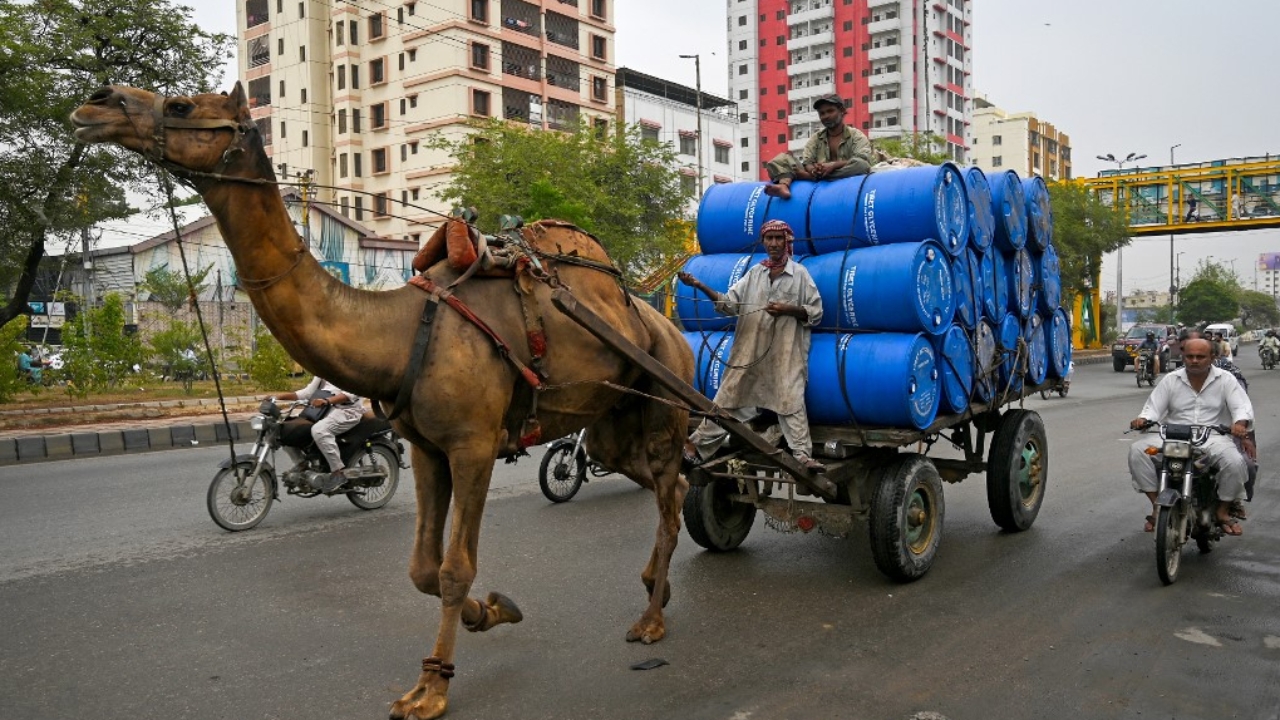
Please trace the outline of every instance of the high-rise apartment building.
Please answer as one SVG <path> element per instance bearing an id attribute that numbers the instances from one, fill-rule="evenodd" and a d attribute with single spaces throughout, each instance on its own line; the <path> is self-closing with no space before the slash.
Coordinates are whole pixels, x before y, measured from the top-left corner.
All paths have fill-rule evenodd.
<path id="1" fill-rule="evenodd" d="M 1014 169 L 1023 177 L 1040 176 L 1047 180 L 1067 180 L 1072 178 L 1071 146 L 1069 136 L 1049 123 L 1038 119 L 1031 112 L 1010 114 L 981 97 L 975 99 L 972 118 L 970 162 L 988 170 Z"/>
<path id="2" fill-rule="evenodd" d="M 444 212 L 449 209 L 435 195 L 448 181 L 452 163 L 445 153 L 427 147 L 433 136 L 463 137 L 469 120 L 496 117 L 547 129 L 570 128 L 581 116 L 605 123 L 615 114 L 613 0 L 353 0 L 237 0 L 241 79 L 246 83 L 255 117 L 274 163 L 284 166 L 288 176 L 312 170 L 320 202 L 328 202 L 382 236 L 414 239 L 435 225 L 440 216 L 396 201 Z"/>
<path id="3" fill-rule="evenodd" d="M 801 149 L 812 134 L 822 129 L 811 103 L 818 97 L 835 94 L 845 99 L 849 111 L 845 121 L 875 139 L 915 132 L 931 132 L 946 140 L 948 153 L 958 161 L 967 161 L 968 125 L 972 110 L 971 51 L 972 0 L 727 0 L 730 99 L 738 102 L 742 149 L 741 172 L 764 178 L 762 163 L 780 152 Z"/>

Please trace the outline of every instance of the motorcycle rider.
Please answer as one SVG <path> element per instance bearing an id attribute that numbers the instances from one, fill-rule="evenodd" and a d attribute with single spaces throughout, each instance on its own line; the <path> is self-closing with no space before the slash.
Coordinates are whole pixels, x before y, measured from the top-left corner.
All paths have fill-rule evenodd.
<path id="1" fill-rule="evenodd" d="M 1131 421 L 1131 429 L 1139 429 L 1151 422 L 1210 425 L 1231 423 L 1231 435 L 1242 440 L 1245 452 L 1253 456 L 1256 451 L 1248 437 L 1253 418 L 1253 408 L 1246 393 L 1232 374 L 1212 364 L 1210 341 L 1197 338 L 1184 341 L 1184 367 L 1165 376 L 1153 390 L 1138 417 Z M 1240 536 L 1244 532 L 1231 514 L 1232 503 L 1244 499 L 1248 469 L 1246 460 L 1231 438 L 1212 433 L 1203 447 L 1210 464 L 1217 468 L 1218 502 L 1214 517 L 1226 535 Z M 1156 468 L 1146 450 L 1152 447 L 1161 447 L 1163 442 L 1158 434 L 1146 434 L 1131 445 L 1128 463 L 1134 489 L 1146 495 L 1152 505 L 1152 514 L 1146 517 L 1145 532 L 1154 532 L 1156 511 L 1155 503 L 1159 486 Z"/>
<path id="2" fill-rule="evenodd" d="M 1260 357 L 1266 351 L 1271 352 L 1273 358 L 1280 358 L 1280 337 L 1277 337 L 1276 332 L 1272 329 L 1268 329 L 1259 345 L 1259 351 Z"/>
<path id="3" fill-rule="evenodd" d="M 332 493 L 346 482 L 345 467 L 338 449 L 336 437 L 357 425 L 365 411 L 362 397 L 341 389 L 317 375 L 304 389 L 274 396 L 269 400 L 298 400 L 307 402 L 314 408 L 330 407 L 329 412 L 311 426 L 312 438 L 325 459 L 331 472 L 319 490 L 325 493 Z"/>
<path id="4" fill-rule="evenodd" d="M 1144 340 L 1137 348 L 1139 356 L 1144 352 L 1149 352 L 1151 359 L 1153 376 L 1157 376 L 1161 373 L 1160 362 L 1160 344 L 1157 339 L 1154 331 L 1148 330 Z M 1138 363 L 1135 363 L 1135 373 L 1139 371 Z"/>

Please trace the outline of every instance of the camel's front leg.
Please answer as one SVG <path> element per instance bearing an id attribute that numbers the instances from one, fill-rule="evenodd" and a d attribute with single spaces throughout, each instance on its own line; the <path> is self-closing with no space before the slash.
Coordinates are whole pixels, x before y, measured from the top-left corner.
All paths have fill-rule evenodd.
<path id="1" fill-rule="evenodd" d="M 447 458 L 438 450 L 426 450 L 411 444 L 412 467 L 415 477 L 416 495 L 418 511 L 414 545 L 410 558 L 409 573 L 414 584 L 421 592 L 440 597 L 439 575 L 442 559 L 443 532 L 449 508 L 452 489 L 452 480 Z"/>
<path id="2" fill-rule="evenodd" d="M 670 599 L 669 572 L 671 559 L 677 544 L 680 527 L 680 513 L 688 486 L 684 478 L 679 475 L 677 462 L 667 462 L 655 478 L 654 489 L 659 511 L 659 523 L 656 536 L 656 541 L 650 560 L 642 574 L 642 580 L 649 592 L 649 603 L 641 618 L 631 627 L 626 636 L 628 642 L 640 641 L 645 644 L 657 642 L 665 636 L 665 624 L 662 609 Z"/>
<path id="3" fill-rule="evenodd" d="M 449 542 L 437 574 L 437 588 L 442 601 L 442 609 L 437 639 L 431 656 L 423 660 L 422 670 L 416 687 L 392 705 L 391 718 L 398 720 L 411 717 L 417 720 L 430 720 L 442 716 L 447 710 L 449 681 L 453 676 L 456 638 L 459 623 L 467 619 L 474 624 L 483 624 L 490 611 L 482 611 L 480 602 L 467 597 L 475 576 L 480 526 L 496 450 L 487 443 L 478 448 L 450 449 L 449 468 L 453 486 L 453 512 Z M 510 605 L 514 612 L 507 621 L 518 621 L 519 611 Z M 501 608 L 503 602 L 495 600 L 494 605 Z"/>

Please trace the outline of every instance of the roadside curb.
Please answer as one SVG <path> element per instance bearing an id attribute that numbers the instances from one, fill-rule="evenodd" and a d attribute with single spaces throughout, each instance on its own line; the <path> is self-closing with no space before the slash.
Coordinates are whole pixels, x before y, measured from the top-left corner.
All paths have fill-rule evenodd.
<path id="1" fill-rule="evenodd" d="M 94 432 L 77 432 L 0 438 L 0 466 L 8 466 L 46 461 L 108 456 L 187 448 L 211 447 L 228 440 L 228 426 L 224 423 L 211 421 L 202 423 L 106 430 Z M 237 420 L 230 423 L 230 438 L 236 441 L 251 439 L 257 435 L 250 427 L 247 420 Z"/>

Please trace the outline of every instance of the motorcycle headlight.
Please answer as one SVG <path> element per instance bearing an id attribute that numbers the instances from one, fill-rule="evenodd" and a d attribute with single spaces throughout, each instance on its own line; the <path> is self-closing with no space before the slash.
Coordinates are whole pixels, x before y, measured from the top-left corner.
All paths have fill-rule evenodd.
<path id="1" fill-rule="evenodd" d="M 261 431 L 265 424 L 265 417 L 260 414 L 250 417 L 249 423 L 252 430 L 257 431 Z"/>
<path id="2" fill-rule="evenodd" d="M 1191 453 L 1191 447 L 1189 443 L 1173 442 L 1165 442 L 1162 451 L 1166 458 L 1174 458 L 1185 459 L 1190 457 Z"/>

